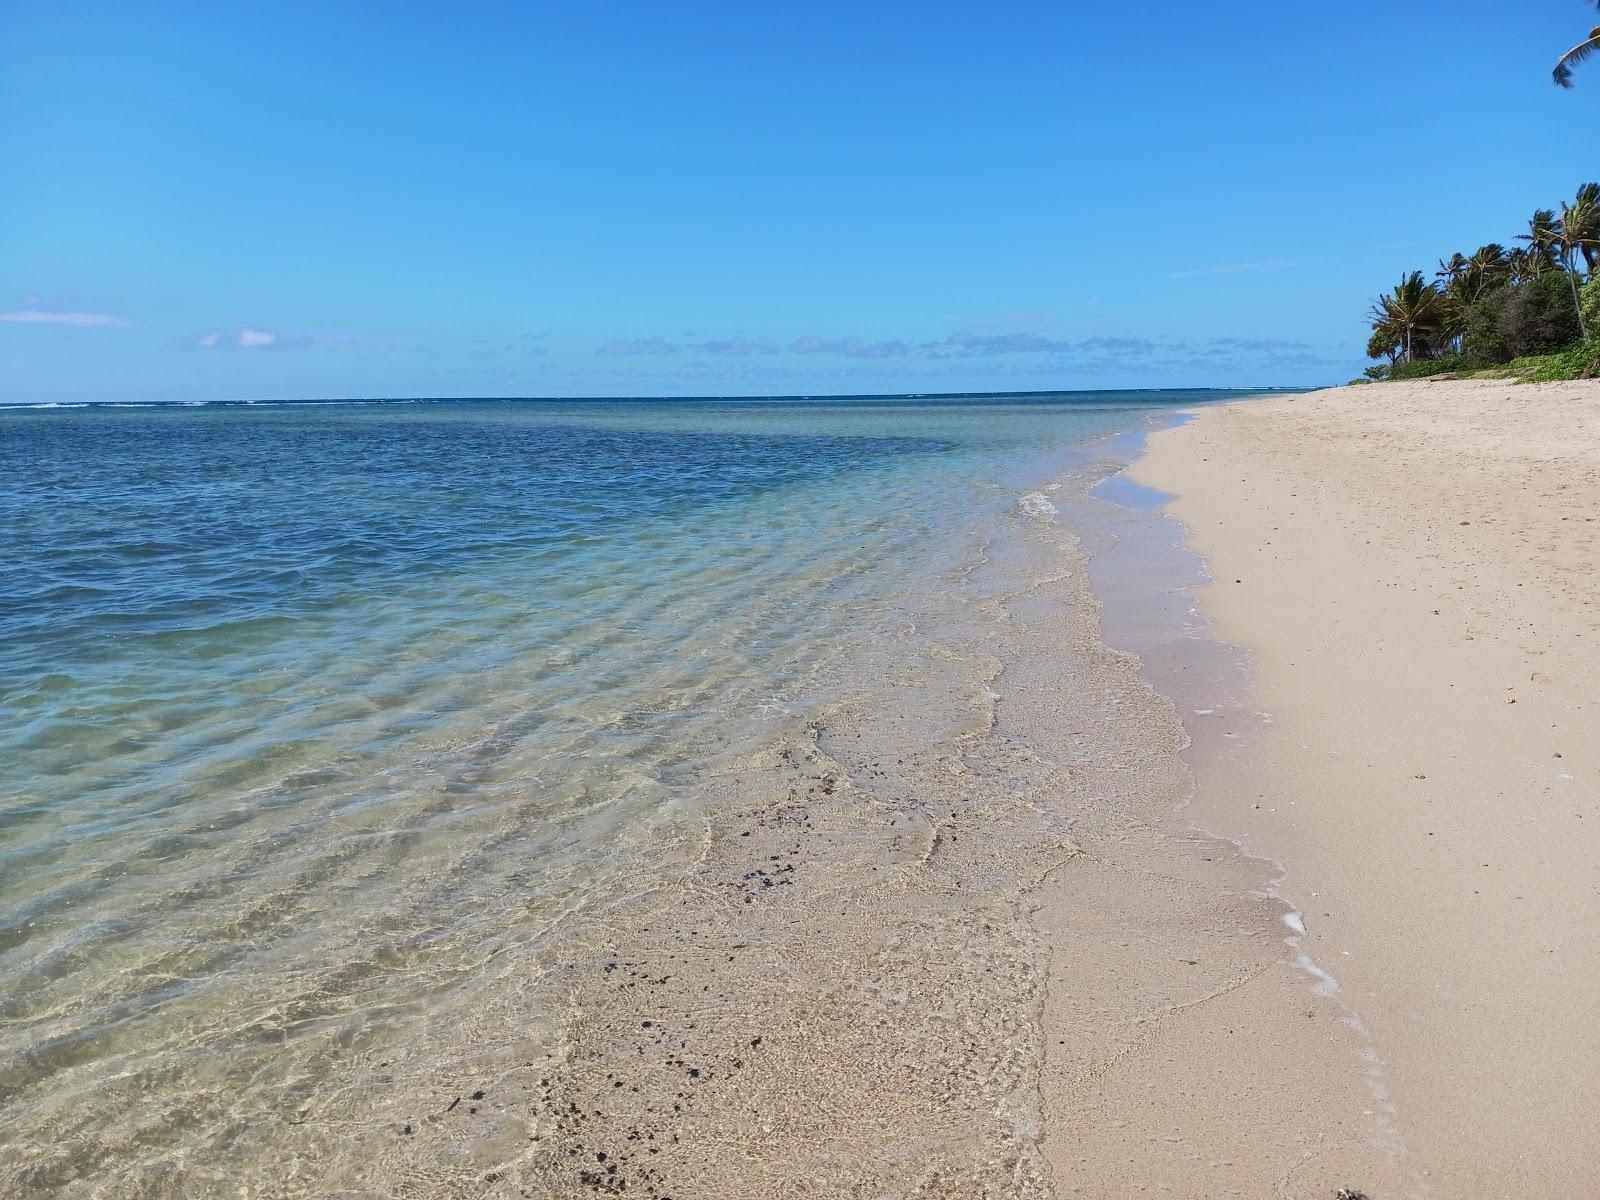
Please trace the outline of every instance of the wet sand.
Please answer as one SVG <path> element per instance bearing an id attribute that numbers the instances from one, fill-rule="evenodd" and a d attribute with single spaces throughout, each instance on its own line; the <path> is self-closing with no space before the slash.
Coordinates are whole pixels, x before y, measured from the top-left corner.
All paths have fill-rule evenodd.
<path id="1" fill-rule="evenodd" d="M 1228 772 L 1205 772 L 1190 817 L 1287 866 L 1280 892 L 1304 914 L 1304 951 L 1338 980 L 1337 996 L 1371 1038 L 1371 1079 L 1392 1101 L 1393 1151 L 1374 1176 L 1350 1175 L 1375 1197 L 1489 1198 L 1573 1194 L 1592 1184 L 1600 1086 L 1600 957 L 1594 934 L 1600 923 L 1600 737 L 1600 384 L 1417 383 L 1343 389 L 1208 408 L 1187 425 L 1156 434 L 1133 476 L 1166 492 L 1213 576 L 1200 601 L 1219 636 L 1250 652 L 1254 705 L 1274 724 Z M 1283 1064 L 1240 1056 L 1218 1060 L 1214 1099 L 1269 1088 Z M 1289 997 L 1258 996 L 1246 1014 L 1267 1030 L 1288 1022 Z M 1336 1047 L 1306 1083 L 1322 1104 L 1340 1088 Z M 1250 1038 L 1252 1055 L 1271 1039 Z"/>

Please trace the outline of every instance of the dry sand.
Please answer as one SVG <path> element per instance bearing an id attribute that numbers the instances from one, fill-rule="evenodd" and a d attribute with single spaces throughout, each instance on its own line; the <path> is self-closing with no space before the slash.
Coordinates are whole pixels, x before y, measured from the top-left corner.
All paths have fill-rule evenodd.
<path id="1" fill-rule="evenodd" d="M 1589 1194 L 1600 1170 L 1600 502 L 1600 384 L 1417 383 L 1357 387 L 1208 408 L 1187 425 L 1155 434 L 1133 477 L 1166 491 L 1214 579 L 1199 597 L 1219 636 L 1250 652 L 1255 704 L 1276 722 L 1239 771 L 1202 773 L 1194 821 L 1285 864 L 1282 894 L 1305 914 L 1304 950 L 1339 980 L 1338 996 L 1366 1029 L 1377 1063 L 1370 1082 L 1393 1100 L 1390 1164 L 1349 1180 L 1381 1200 L 1404 1194 L 1454 1200 Z M 1314 1076 L 1289 1074 L 1306 1091 L 1297 1136 L 1307 1138 L 1304 1113 L 1348 1111 L 1348 1078 L 1365 1068 L 1330 1036 L 1314 1046 Z M 1269 1038 L 1255 1037 L 1249 1054 L 1216 1057 L 1217 1096 L 1295 1090 L 1260 1073 L 1272 1067 Z M 1241 1018 L 1269 1031 L 1295 994 L 1291 987 L 1252 995 Z M 1159 1106 L 1184 1128 L 1191 1159 L 1200 1122 L 1167 1096 Z M 1213 1144 L 1260 1153 L 1236 1128 Z M 1185 1056 L 1205 1048 L 1204 1038 L 1181 1039 Z M 1246 1187 L 1237 1194 L 1318 1194 Z"/>

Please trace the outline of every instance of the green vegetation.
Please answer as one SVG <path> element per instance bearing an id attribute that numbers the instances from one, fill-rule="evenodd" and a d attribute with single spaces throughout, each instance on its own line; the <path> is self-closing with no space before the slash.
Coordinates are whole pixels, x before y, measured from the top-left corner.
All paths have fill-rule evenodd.
<path id="1" fill-rule="evenodd" d="M 1600 338 L 1575 346 L 1556 354 L 1518 359 L 1507 366 L 1522 382 L 1542 382 L 1581 379 L 1600 378 Z"/>
<path id="2" fill-rule="evenodd" d="M 1514 248 L 1490 242 L 1468 255 L 1458 252 L 1441 261 L 1432 281 L 1416 270 L 1404 276 L 1393 290 L 1377 298 L 1368 314 L 1372 332 L 1367 348 L 1370 359 L 1385 360 L 1365 373 L 1372 380 L 1420 379 L 1449 373 L 1540 381 L 1600 377 L 1600 184 L 1586 183 L 1558 209 L 1536 209 Z"/>
<path id="3" fill-rule="evenodd" d="M 1446 373 L 1458 372 L 1468 369 L 1465 355 L 1455 354 L 1432 359 L 1423 359 L 1399 365 L 1391 369 L 1385 378 L 1396 381 L 1424 378 Z"/>

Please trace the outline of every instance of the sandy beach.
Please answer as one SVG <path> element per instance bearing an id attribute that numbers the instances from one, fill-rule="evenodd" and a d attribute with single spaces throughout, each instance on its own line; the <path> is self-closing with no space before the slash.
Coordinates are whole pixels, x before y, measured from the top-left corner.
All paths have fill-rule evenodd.
<path id="1" fill-rule="evenodd" d="M 1493 1198 L 1567 1194 L 1592 1179 L 1596 1114 L 1600 1112 L 1600 956 L 1594 934 L 1600 917 L 1597 685 L 1600 663 L 1600 383 L 1421 382 L 1346 388 L 1207 408 L 1186 425 L 1156 433 L 1132 476 L 1165 492 L 1212 576 L 1198 599 L 1218 638 L 1244 648 L 1251 664 L 1251 702 L 1272 724 L 1227 771 L 1201 771 L 1193 821 L 1285 866 L 1279 893 L 1301 913 L 1307 931 L 1299 949 L 1336 980 L 1346 1019 L 1333 1023 L 1368 1043 L 1353 1058 L 1335 1035 L 1295 1038 L 1325 1054 L 1304 1079 L 1311 1111 L 1348 1112 L 1348 1080 L 1364 1075 L 1370 1095 L 1361 1115 L 1390 1129 L 1361 1135 L 1369 1149 L 1387 1136 L 1381 1163 L 1347 1181 L 1379 1197 Z M 1271 1086 L 1258 1054 L 1218 1057 L 1215 1094 Z M 1293 989 L 1253 997 L 1245 1018 L 1266 1023 L 1293 1010 Z"/>

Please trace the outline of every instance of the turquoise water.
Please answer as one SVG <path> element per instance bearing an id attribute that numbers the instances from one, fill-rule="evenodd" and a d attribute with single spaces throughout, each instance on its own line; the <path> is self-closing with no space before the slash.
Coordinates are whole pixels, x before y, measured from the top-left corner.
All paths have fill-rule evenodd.
<path id="1" fill-rule="evenodd" d="M 420 1072 L 511 1040 L 556 1037 L 562 1019 L 514 989 L 519 1009 L 485 1015 L 483 989 L 558 969 L 566 933 L 584 916 L 618 910 L 692 860 L 709 821 L 703 779 L 749 756 L 871 670 L 872 647 L 920 622 L 1002 521 L 1015 520 L 1073 449 L 1208 392 L 956 398 L 748 401 L 465 401 L 0 410 L 0 1159 L 0 1190 L 61 1194 L 196 1194 L 284 1170 L 272 1119 L 290 1124 L 353 1065 L 404 1059 Z"/>

